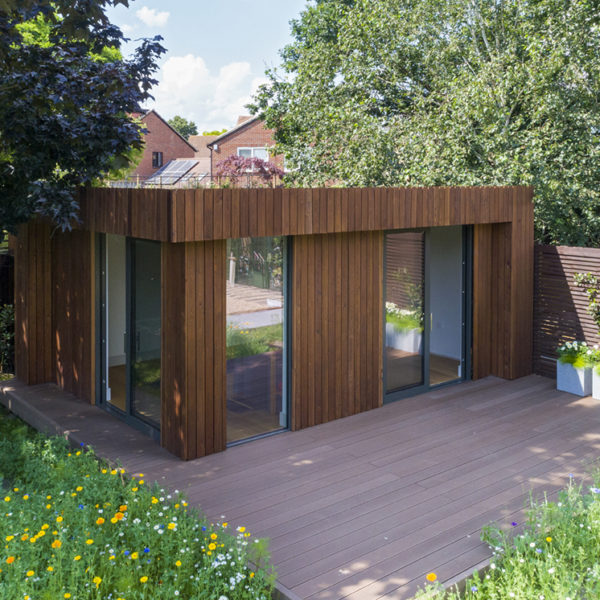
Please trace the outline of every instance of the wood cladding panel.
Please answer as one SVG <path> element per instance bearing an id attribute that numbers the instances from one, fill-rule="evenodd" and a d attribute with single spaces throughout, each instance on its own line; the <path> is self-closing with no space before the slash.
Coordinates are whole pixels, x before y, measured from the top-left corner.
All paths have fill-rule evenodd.
<path id="1" fill-rule="evenodd" d="M 161 395 L 162 399 L 161 442 L 169 451 L 186 460 L 223 450 L 226 444 L 226 383 L 225 362 L 226 358 L 225 321 L 226 243 L 220 240 L 213 242 L 200 242 L 162 245 L 162 354 Z"/>
<path id="2" fill-rule="evenodd" d="M 292 429 L 297 430 L 374 408 L 382 404 L 382 358 L 383 232 L 362 232 L 321 235 L 296 236 L 293 241 L 292 296 L 291 309 L 292 331 Z"/>
<path id="3" fill-rule="evenodd" d="M 32 222 L 20 227 L 15 243 L 15 372 L 17 377 L 29 385 L 54 381 L 54 364 L 52 352 L 52 306 L 51 299 L 52 271 L 50 226 L 40 222 Z"/>
<path id="4" fill-rule="evenodd" d="M 475 225 L 473 245 L 473 341 L 472 348 L 473 378 L 477 379 L 490 375 L 511 379 L 530 374 L 532 370 L 533 328 L 533 207 L 527 200 L 526 191 L 516 190 L 512 215 L 513 223 L 485 224 Z"/>
<path id="5" fill-rule="evenodd" d="M 598 329 L 591 316 L 587 311 L 588 301 L 585 290 L 575 285 L 574 278 L 575 273 L 591 273 L 600 277 L 600 249 L 557 246 L 535 246 L 534 340 L 533 359 L 535 373 L 554 378 L 556 374 L 556 348 L 565 341 L 584 340 L 591 344 L 600 344 Z"/>
<path id="6" fill-rule="evenodd" d="M 93 402 L 95 398 L 95 340 L 94 237 L 89 231 L 75 231 L 65 233 L 56 233 L 52 239 L 52 323 L 53 365 L 56 382 L 61 388 L 89 402 Z"/>
<path id="7" fill-rule="evenodd" d="M 347 232 L 505 222 L 512 221 L 516 203 L 531 202 L 532 189 L 523 187 L 438 187 L 434 188 L 379 188 L 249 189 L 243 188 L 183 190 L 91 188 L 80 195 L 81 213 L 81 228 L 90 230 L 164 241 L 183 242 L 234 238 Z"/>

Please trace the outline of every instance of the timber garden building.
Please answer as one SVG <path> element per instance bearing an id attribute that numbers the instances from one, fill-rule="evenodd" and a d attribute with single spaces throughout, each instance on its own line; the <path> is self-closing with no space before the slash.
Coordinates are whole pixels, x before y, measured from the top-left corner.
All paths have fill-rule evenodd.
<path id="1" fill-rule="evenodd" d="M 523 187 L 452 188 L 139 190 L 135 189 L 91 189 L 81 194 L 81 222 L 73 232 L 59 233 L 40 221 L 23 225 L 16 241 L 16 375 L 28 385 L 51 382 L 157 438 L 167 450 L 186 460 L 225 450 L 226 446 L 287 429 L 296 430 L 362 412 L 433 388 L 491 375 L 511 379 L 532 373 L 533 224 L 532 189 Z"/>

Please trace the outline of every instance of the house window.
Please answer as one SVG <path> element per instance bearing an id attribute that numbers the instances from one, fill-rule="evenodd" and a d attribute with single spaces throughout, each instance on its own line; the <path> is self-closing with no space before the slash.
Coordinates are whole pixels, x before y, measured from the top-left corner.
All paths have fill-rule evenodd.
<path id="1" fill-rule="evenodd" d="M 152 152 L 152 167 L 154 168 L 158 168 L 163 166 L 163 153 L 161 152 Z"/>
<path id="2" fill-rule="evenodd" d="M 264 147 L 237 147 L 237 155 L 246 158 L 258 158 L 263 160 L 267 162 L 269 158 L 268 149 Z"/>

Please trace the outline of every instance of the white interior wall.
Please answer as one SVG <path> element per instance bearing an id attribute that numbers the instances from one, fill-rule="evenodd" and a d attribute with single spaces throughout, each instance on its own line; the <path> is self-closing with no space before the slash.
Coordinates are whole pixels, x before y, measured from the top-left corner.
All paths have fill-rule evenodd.
<path id="1" fill-rule="evenodd" d="M 462 230 L 460 226 L 453 227 L 431 228 L 430 233 L 430 260 L 429 264 L 430 294 L 430 310 L 433 319 L 430 340 L 430 352 L 434 354 L 454 359 L 460 360 L 462 353 L 462 290 L 463 286 L 462 255 Z"/>
<path id="2" fill-rule="evenodd" d="M 106 243 L 107 310 L 108 338 L 108 363 L 110 367 L 125 364 L 126 360 L 124 344 L 124 334 L 126 330 L 126 238 L 121 236 L 106 234 Z"/>

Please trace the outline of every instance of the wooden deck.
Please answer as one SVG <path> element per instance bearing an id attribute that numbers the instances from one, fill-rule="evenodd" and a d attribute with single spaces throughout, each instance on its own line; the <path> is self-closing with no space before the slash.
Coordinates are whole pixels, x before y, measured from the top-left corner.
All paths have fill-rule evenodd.
<path id="1" fill-rule="evenodd" d="M 184 463 L 171 456 L 156 445 L 102 411 L 78 401 L 52 386 L 23 387 L 12 382 L 3 383 L 0 400 L 36 424 L 69 432 L 74 440 L 92 444 L 100 455 L 121 460 L 124 467 L 173 488 L 186 490 L 191 500 L 215 520 L 223 514 L 234 525 L 246 525 L 253 534 L 270 538 L 279 583 L 290 591 L 290 597 L 330 600 L 402 599 L 411 597 L 427 572 L 435 571 L 441 581 L 448 581 L 488 559 L 490 550 L 479 539 L 481 527 L 494 520 L 507 525 L 518 517 L 530 489 L 553 492 L 568 481 L 568 474 L 584 477 L 588 463 L 600 455 L 600 405 L 592 400 L 554 391 L 553 380 L 532 376 L 509 382 L 494 378 L 448 387 L 364 413 L 293 433 L 288 432 L 229 449 L 224 453 Z"/>

